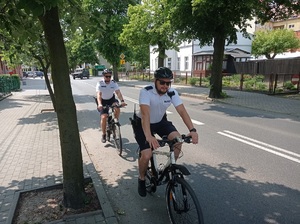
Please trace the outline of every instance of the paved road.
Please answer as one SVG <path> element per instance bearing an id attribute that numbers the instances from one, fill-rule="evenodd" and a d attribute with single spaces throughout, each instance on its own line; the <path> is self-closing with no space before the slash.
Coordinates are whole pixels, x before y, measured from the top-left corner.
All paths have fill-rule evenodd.
<path id="1" fill-rule="evenodd" d="M 0 224 L 10 223 L 12 219 L 13 211 L 16 205 L 17 192 L 28 190 L 40 187 L 49 186 L 62 182 L 62 174 L 60 150 L 56 114 L 50 111 L 40 112 L 44 109 L 52 108 L 50 100 L 44 85 L 43 80 L 35 79 L 26 79 L 26 85 L 22 86 L 23 91 L 19 92 L 15 92 L 10 96 L 0 101 L 0 134 L 0 193 Z M 103 187 L 104 182 L 98 169 L 102 162 L 91 159 L 92 155 L 99 153 L 99 146 L 95 145 L 98 139 L 99 131 L 97 131 L 98 123 L 97 119 L 93 120 L 80 105 L 77 105 L 79 113 L 78 117 L 82 140 L 82 148 L 84 164 L 84 172 L 86 177 L 91 176 L 97 188 L 97 192 L 103 209 L 100 213 L 66 220 L 61 223 L 71 223 L 75 221 L 79 223 L 117 223 L 117 216 L 122 215 L 122 211 L 114 211 Z M 249 108 L 254 108 L 299 119 L 300 104 L 300 100 L 289 99 L 253 93 L 226 90 L 226 93 L 231 97 L 226 99 L 215 101 L 219 102 L 237 105 Z M 206 98 L 208 94 L 208 89 L 204 88 L 183 86 L 176 86 L 176 88 L 182 95 L 186 95 L 194 97 Z M 120 84 L 135 86 L 140 88 L 148 82 L 131 81 L 122 80 Z M 128 171 L 121 177 L 125 183 L 127 177 L 133 177 L 137 174 Z M 136 183 L 126 182 L 130 185 L 122 185 L 127 189 L 136 189 Z M 132 155 L 132 162 L 135 162 L 136 155 Z M 101 149 L 107 152 L 111 153 L 108 148 Z M 94 146 L 87 149 L 87 145 Z M 122 198 L 120 194 L 115 196 L 118 197 Z M 108 166 L 107 169 L 114 168 Z M 141 215 L 136 213 L 137 217 Z"/>

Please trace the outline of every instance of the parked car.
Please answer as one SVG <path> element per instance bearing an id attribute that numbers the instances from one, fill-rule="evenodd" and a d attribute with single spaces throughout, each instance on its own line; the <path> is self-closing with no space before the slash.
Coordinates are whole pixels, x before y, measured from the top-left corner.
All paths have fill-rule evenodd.
<path id="1" fill-rule="evenodd" d="M 44 77 L 44 73 L 41 71 L 36 71 L 35 74 L 36 78 L 37 77 L 43 78 Z"/>
<path id="2" fill-rule="evenodd" d="M 27 74 L 26 77 L 33 77 L 34 78 L 36 76 L 34 71 L 29 71 L 25 74 Z"/>
<path id="3" fill-rule="evenodd" d="M 72 72 L 73 79 L 74 79 L 78 78 L 83 79 L 85 76 L 88 80 L 90 75 L 89 72 L 89 70 L 84 68 L 78 68 L 78 70 L 77 68 L 73 74 Z"/>

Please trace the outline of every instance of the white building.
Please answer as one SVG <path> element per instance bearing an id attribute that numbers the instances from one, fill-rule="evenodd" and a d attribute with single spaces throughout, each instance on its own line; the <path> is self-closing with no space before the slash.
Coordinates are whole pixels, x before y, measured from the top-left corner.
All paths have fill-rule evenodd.
<path id="1" fill-rule="evenodd" d="M 179 47 L 179 51 L 172 50 L 168 50 L 165 52 L 167 56 L 164 61 L 164 66 L 169 68 L 177 74 L 185 75 L 186 74 L 191 75 L 193 72 L 193 70 L 197 70 L 195 59 L 196 56 L 202 53 L 202 55 L 211 55 L 212 58 L 213 50 L 213 46 L 205 46 L 200 48 L 198 40 L 194 40 L 190 42 L 183 42 Z M 225 50 L 234 49 L 239 49 L 249 54 L 246 58 L 250 58 L 250 54 L 251 50 L 252 40 L 248 38 L 243 37 L 241 33 L 237 33 L 237 44 L 229 44 L 227 47 L 225 44 Z M 158 53 L 151 53 L 154 47 L 150 46 L 150 71 L 154 71 L 158 66 Z M 207 71 L 211 63 L 211 59 L 202 69 Z M 245 56 L 243 53 L 243 57 Z"/>
<path id="2" fill-rule="evenodd" d="M 205 46 L 200 48 L 199 44 L 199 40 L 193 40 L 189 42 L 183 42 L 179 47 L 179 51 L 172 50 L 168 50 L 165 52 L 167 56 L 164 61 L 164 66 L 169 68 L 177 74 L 186 75 L 186 74 L 190 75 L 196 70 L 208 70 L 211 63 L 213 51 L 213 46 Z M 237 44 L 229 44 L 227 47 L 225 44 L 225 50 L 224 55 L 227 53 L 233 57 L 238 57 L 239 52 L 241 51 L 240 60 L 247 60 L 250 56 L 251 51 L 252 39 L 246 38 L 239 31 L 237 34 Z M 150 48 L 150 71 L 154 71 L 158 66 L 158 53 L 152 53 L 154 48 L 152 45 Z M 252 25 L 247 30 L 251 38 L 255 30 L 255 26 L 254 19 L 248 23 Z M 204 60 L 201 66 L 202 68 L 198 68 L 200 61 L 197 65 L 196 61 L 200 59 L 200 60 Z M 240 51 L 236 52 L 234 55 L 230 53 L 234 49 L 239 49 Z M 206 56 L 203 58 L 204 54 Z M 198 56 L 201 55 L 201 57 Z"/>

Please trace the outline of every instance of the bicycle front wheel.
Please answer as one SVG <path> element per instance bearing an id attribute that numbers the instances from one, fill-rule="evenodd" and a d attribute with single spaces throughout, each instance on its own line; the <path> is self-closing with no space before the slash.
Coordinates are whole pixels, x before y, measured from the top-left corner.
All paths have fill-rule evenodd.
<path id="1" fill-rule="evenodd" d="M 168 212 L 170 219 L 173 224 L 185 223 L 186 224 L 203 224 L 203 216 L 200 204 L 195 193 L 191 187 L 183 178 L 175 177 L 175 180 L 169 183 L 166 189 L 166 196 L 165 194 L 166 199 Z"/>
<path id="2" fill-rule="evenodd" d="M 116 148 L 119 155 L 123 154 L 122 153 L 122 141 L 120 127 L 118 124 L 114 124 L 113 126 L 112 135 L 113 133 L 114 144 Z"/>

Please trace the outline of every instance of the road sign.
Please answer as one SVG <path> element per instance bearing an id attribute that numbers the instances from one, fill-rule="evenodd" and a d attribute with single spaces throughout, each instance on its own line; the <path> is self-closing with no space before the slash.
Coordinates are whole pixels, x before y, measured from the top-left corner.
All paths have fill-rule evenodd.
<path id="1" fill-rule="evenodd" d="M 125 58 L 125 55 L 122 53 L 121 52 L 120 57 L 122 60 Z"/>
<path id="2" fill-rule="evenodd" d="M 123 60 L 120 60 L 120 64 L 122 65 L 125 64 L 125 60 L 121 59 Z"/>
<path id="3" fill-rule="evenodd" d="M 105 65 L 95 65 L 95 69 L 100 70 L 104 70 L 105 69 Z"/>
<path id="4" fill-rule="evenodd" d="M 298 84 L 300 76 L 300 75 L 296 74 L 294 75 L 292 75 L 291 81 L 293 85 L 294 85 Z"/>

